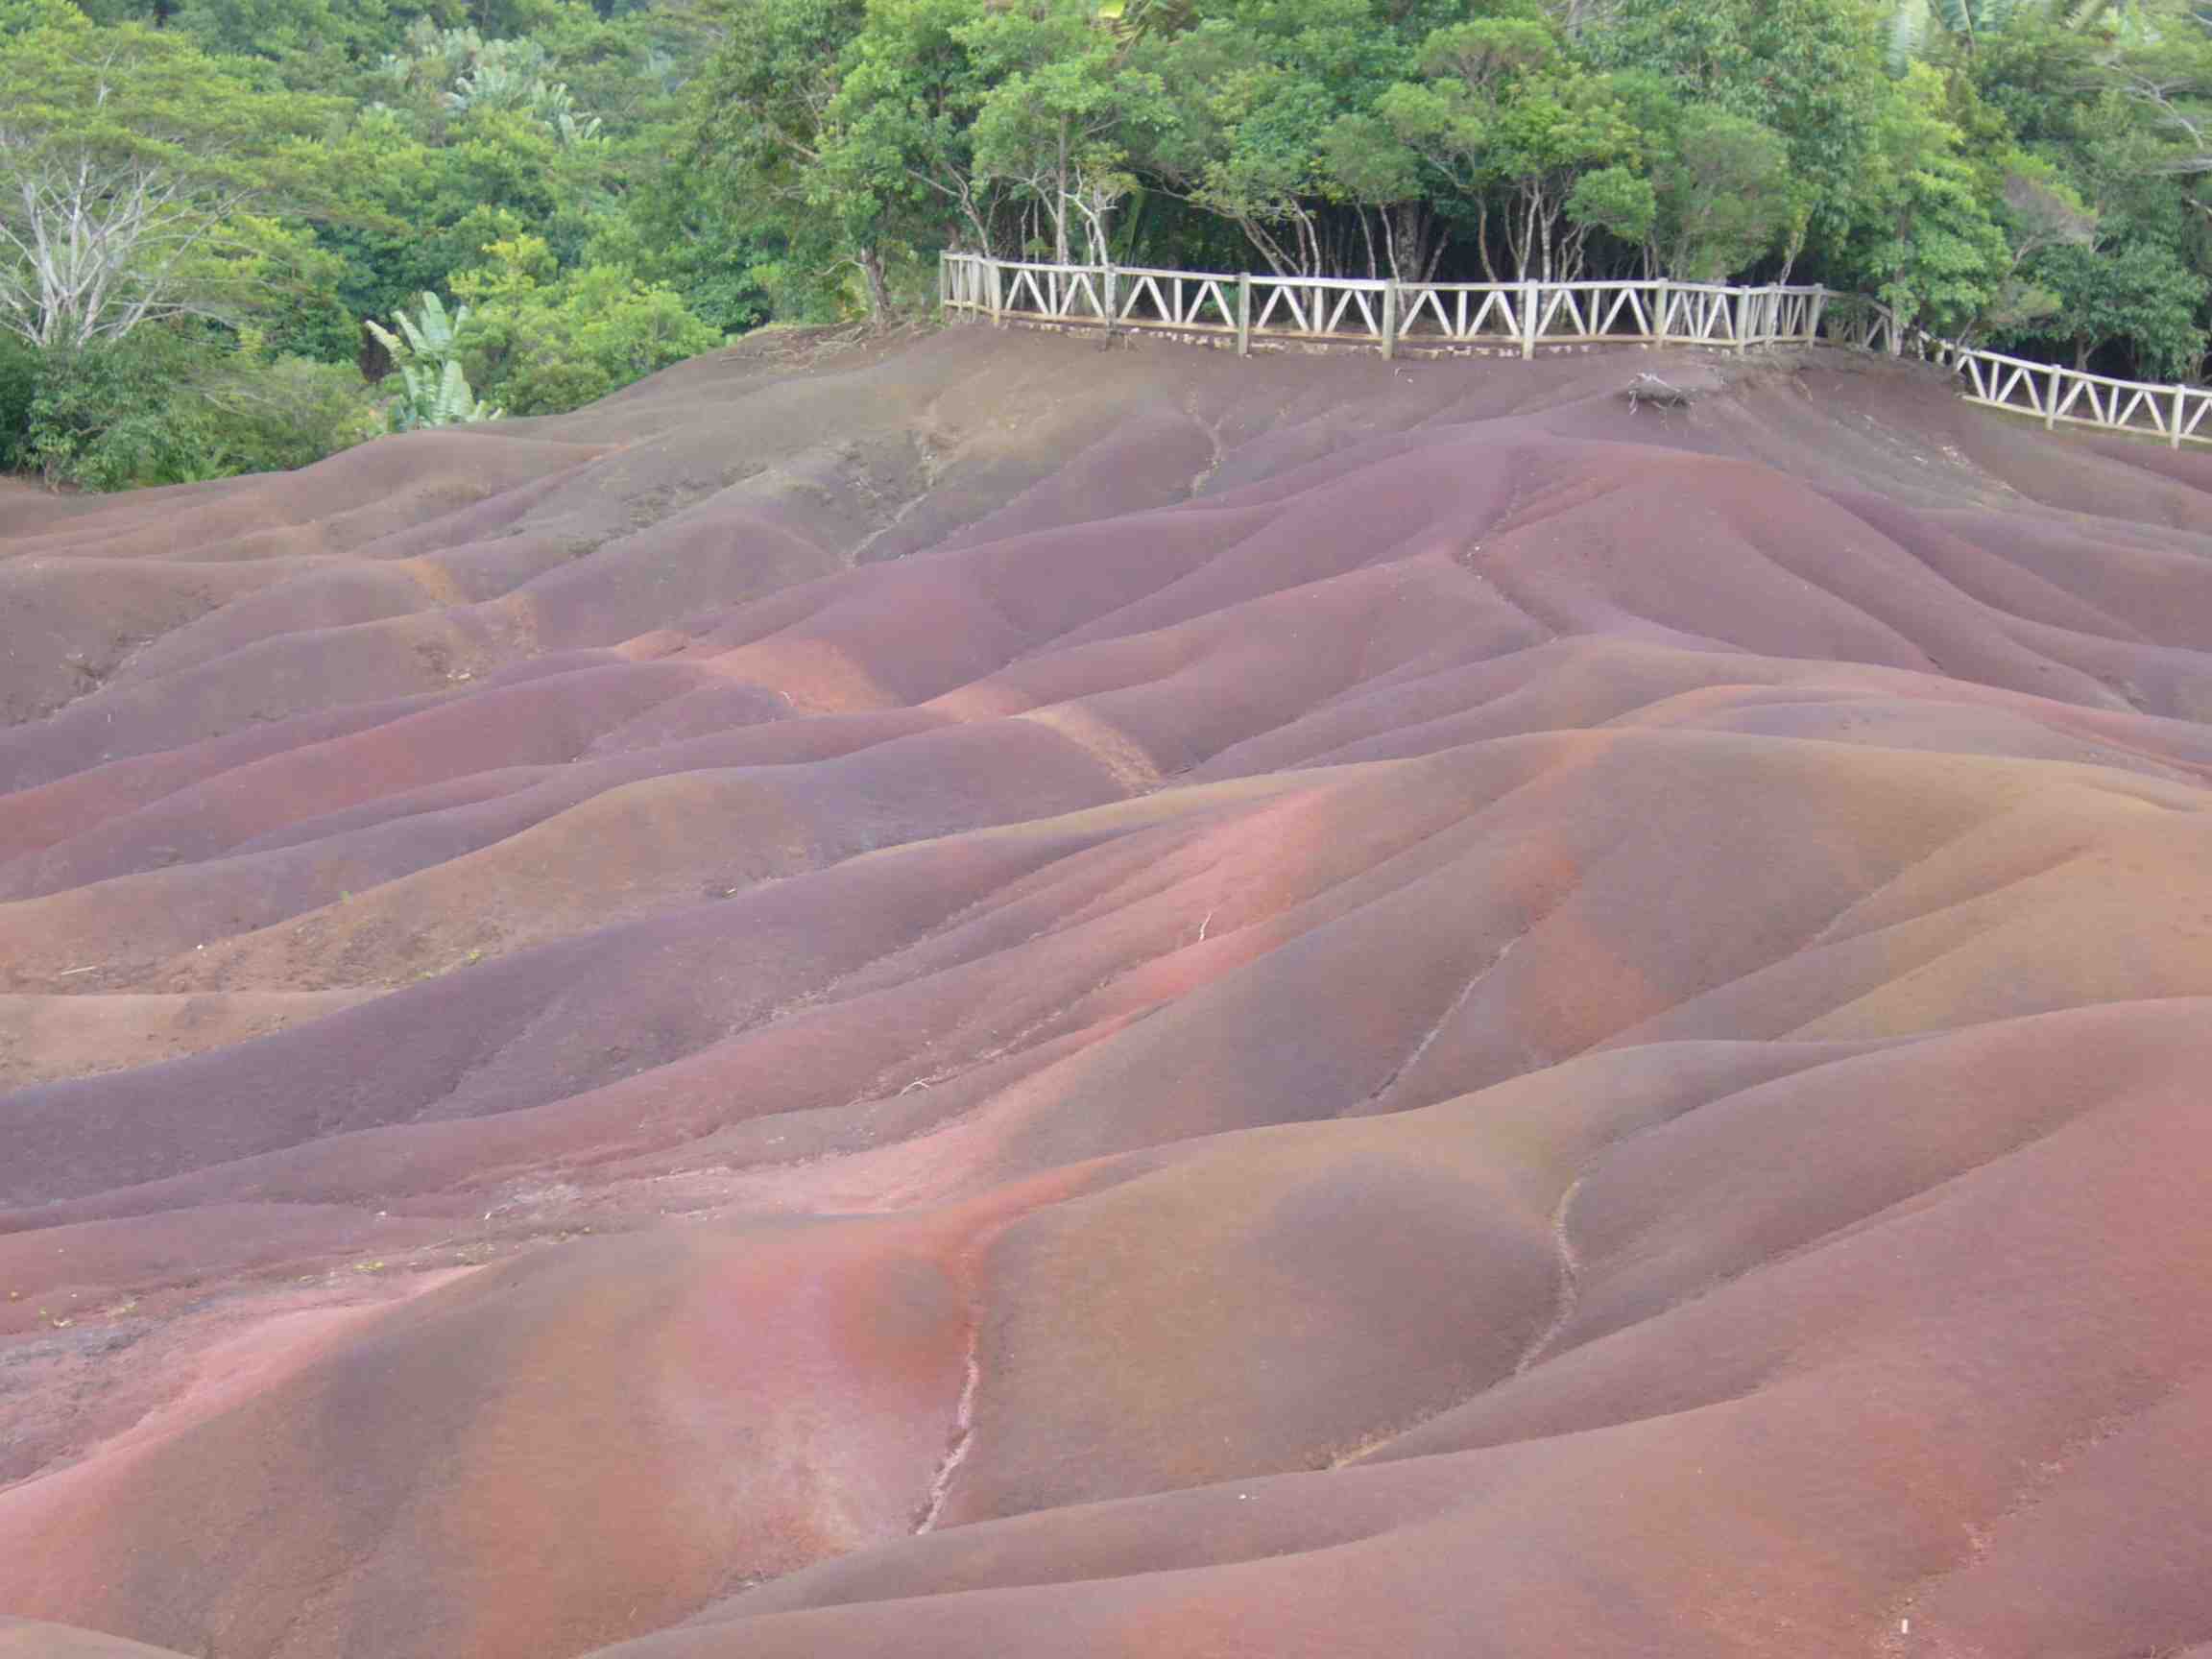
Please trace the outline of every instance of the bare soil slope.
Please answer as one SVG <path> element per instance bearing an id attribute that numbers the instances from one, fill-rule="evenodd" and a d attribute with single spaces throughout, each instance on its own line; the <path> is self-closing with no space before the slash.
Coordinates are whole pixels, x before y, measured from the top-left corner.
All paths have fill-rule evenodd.
<path id="1" fill-rule="evenodd" d="M 305 471 L 102 501 L 0 498 L 0 1646 L 10 1658 L 167 1651 L 229 1659 L 1090 1655 L 1929 1655 L 2118 1659 L 2212 1645 L 2212 459 L 2004 425 L 1913 370 L 1840 357 L 1739 365 L 1651 355 L 1419 365 L 1126 349 L 969 328 L 850 352 L 770 337 L 568 417 L 381 441 Z M 1689 410 L 1630 409 L 1618 391 L 1642 368 L 1712 387 Z"/>

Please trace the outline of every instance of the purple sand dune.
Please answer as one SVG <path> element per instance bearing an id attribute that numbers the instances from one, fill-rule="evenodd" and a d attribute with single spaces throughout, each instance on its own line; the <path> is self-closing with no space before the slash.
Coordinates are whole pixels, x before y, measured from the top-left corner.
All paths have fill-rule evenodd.
<path id="1" fill-rule="evenodd" d="M 1630 407 L 1623 357 L 1415 365 L 1133 349 L 968 328 L 784 367 L 761 344 L 694 362 L 574 416 L 380 441 L 300 473 L 70 504 L 0 503 L 0 1656 L 303 1659 L 1599 1654 L 2058 1659 L 2212 1651 L 2212 458 L 2030 430 L 1960 405 L 1933 373 L 1834 354 L 1705 367 L 1722 384 L 1683 411 Z"/>

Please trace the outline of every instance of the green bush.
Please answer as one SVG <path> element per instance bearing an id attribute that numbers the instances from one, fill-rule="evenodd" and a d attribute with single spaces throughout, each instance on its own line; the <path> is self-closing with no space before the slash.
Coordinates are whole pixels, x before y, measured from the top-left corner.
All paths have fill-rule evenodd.
<path id="1" fill-rule="evenodd" d="M 291 469 L 306 466 L 381 433 L 382 427 L 372 402 L 373 394 L 351 364 L 335 364 L 296 356 L 282 356 L 264 361 L 236 356 L 200 385 L 197 393 L 215 412 L 218 444 L 231 472 L 248 472 Z"/>
<path id="2" fill-rule="evenodd" d="M 30 440 L 31 414 L 39 379 L 39 358 L 36 349 L 12 335 L 0 334 L 0 472 L 18 471 L 32 465 L 33 457 Z"/>
<path id="3" fill-rule="evenodd" d="M 596 264 L 564 274 L 541 238 L 522 233 L 487 246 L 493 264 L 455 276 L 454 291 L 470 299 L 474 312 L 461 338 L 473 383 L 514 415 L 561 413 L 589 403 L 661 369 L 725 344 L 723 334 L 692 313 L 673 287 L 640 279 L 627 265 Z"/>
<path id="4" fill-rule="evenodd" d="M 264 359 L 250 344 L 242 349 L 205 331 L 146 326 L 114 343 L 30 356 L 31 389 L 9 459 L 18 468 L 35 468 L 50 482 L 99 491 L 207 480 L 245 472 L 295 469 L 359 442 L 375 430 L 368 392 L 352 368 L 289 357 Z M 12 381 L 7 365 L 19 358 L 0 358 L 0 421 L 6 418 Z"/>
<path id="5" fill-rule="evenodd" d="M 73 484 L 94 490 L 122 489 L 136 483 L 167 483 L 221 474 L 206 469 L 207 436 L 190 417 L 197 412 L 189 403 L 180 408 L 177 388 L 197 370 L 204 346 L 170 328 L 144 328 L 118 342 L 75 349 L 50 349 L 41 355 L 26 435 L 27 458 L 51 484 Z"/>

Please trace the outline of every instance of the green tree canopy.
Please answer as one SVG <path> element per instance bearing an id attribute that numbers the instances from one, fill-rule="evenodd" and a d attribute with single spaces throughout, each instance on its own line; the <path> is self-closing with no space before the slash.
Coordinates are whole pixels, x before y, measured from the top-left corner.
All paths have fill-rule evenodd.
<path id="1" fill-rule="evenodd" d="M 312 248 L 301 221 L 323 204 L 325 176 L 315 141 L 335 114 L 325 100 L 259 87 L 208 57 L 187 38 L 132 25 L 114 29 L 45 28 L 0 39 L 0 82 L 11 93 L 0 112 L 0 325 L 39 347 L 78 347 L 124 336 L 149 322 L 183 315 L 237 320 L 300 283 Z"/>

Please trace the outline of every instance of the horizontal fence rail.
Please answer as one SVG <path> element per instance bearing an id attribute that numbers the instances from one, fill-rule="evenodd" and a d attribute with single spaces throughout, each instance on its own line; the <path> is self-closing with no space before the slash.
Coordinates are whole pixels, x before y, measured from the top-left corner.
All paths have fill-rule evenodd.
<path id="1" fill-rule="evenodd" d="M 1055 264 L 947 252 L 940 261 L 940 301 L 947 313 L 1079 327 L 1148 329 L 1219 338 L 1246 354 L 1254 342 L 1375 347 L 1385 358 L 1405 350 L 1500 349 L 1529 357 L 1542 348 L 1618 344 L 1731 349 L 1829 345 L 1927 359 L 1952 371 L 1967 402 L 2040 418 L 2048 428 L 2062 422 L 2164 438 L 2171 445 L 2212 442 L 2212 388 L 2123 381 L 1962 346 L 1906 325 L 1885 305 L 1814 285 L 1738 286 L 1654 279 L 1618 281 L 1457 283 L 1214 274 L 1154 268 Z"/>

